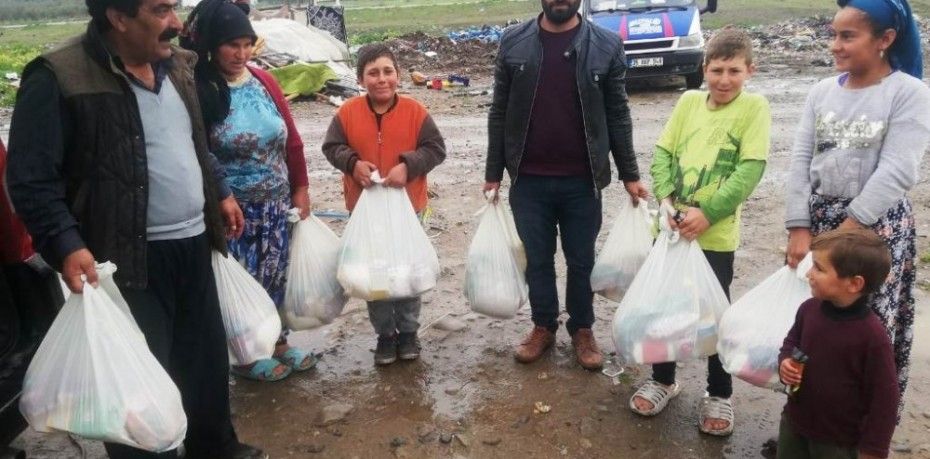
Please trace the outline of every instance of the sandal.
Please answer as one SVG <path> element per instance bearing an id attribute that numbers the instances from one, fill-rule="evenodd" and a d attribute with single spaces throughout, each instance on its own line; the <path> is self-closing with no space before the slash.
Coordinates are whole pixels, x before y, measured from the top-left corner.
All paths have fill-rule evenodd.
<path id="1" fill-rule="evenodd" d="M 727 436 L 732 433 L 734 426 L 734 413 L 730 399 L 717 397 L 706 396 L 701 399 L 700 414 L 700 420 L 699 427 L 701 432 L 707 434 L 717 436 Z M 716 420 L 725 421 L 729 424 L 723 429 L 709 429 L 705 427 L 707 420 Z"/>
<path id="2" fill-rule="evenodd" d="M 291 347 L 281 355 L 275 357 L 277 360 L 286 365 L 291 369 L 298 372 L 305 371 L 314 368 L 319 361 L 319 356 L 315 354 Z"/>
<path id="3" fill-rule="evenodd" d="M 250 368 L 243 366 L 232 366 L 231 371 L 234 375 L 248 379 L 266 382 L 278 381 L 287 377 L 293 371 L 291 367 L 273 358 L 257 360 Z M 277 376 L 274 371 L 280 366 L 284 366 L 286 370 Z"/>
<path id="4" fill-rule="evenodd" d="M 681 392 L 681 387 L 677 382 L 670 386 L 665 386 L 651 379 L 649 379 L 638 389 L 630 399 L 629 406 L 633 412 L 643 416 L 654 416 L 661 412 L 666 406 L 670 400 L 677 396 Z M 637 396 L 653 404 L 652 410 L 640 410 L 636 405 L 634 400 Z"/>

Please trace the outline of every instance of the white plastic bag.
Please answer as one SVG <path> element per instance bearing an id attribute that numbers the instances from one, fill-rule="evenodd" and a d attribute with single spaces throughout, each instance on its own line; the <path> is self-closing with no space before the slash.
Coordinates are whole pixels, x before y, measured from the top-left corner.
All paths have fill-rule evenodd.
<path id="1" fill-rule="evenodd" d="M 24 379 L 20 410 L 33 429 L 40 432 L 68 432 L 85 438 L 123 444 L 150 451 L 161 452 L 178 447 L 185 438 L 187 423 L 179 391 L 172 380 L 150 351 L 143 336 L 112 279 L 115 267 L 111 262 L 98 265 L 99 289 L 85 283 L 83 293 L 70 295 L 55 319 L 29 366 Z"/>
<path id="2" fill-rule="evenodd" d="M 717 324 L 729 303 L 697 241 L 688 241 L 669 229 L 666 216 L 667 209 L 664 205 L 660 214 L 661 231 L 646 260 L 620 303 L 613 320 L 613 337 L 618 353 L 625 361 L 647 364 L 684 360 L 712 355 L 716 352 Z"/>
<path id="3" fill-rule="evenodd" d="M 287 281 L 282 312 L 283 320 L 291 330 L 303 330 L 317 327 L 330 323 L 340 315 L 348 299 L 337 278 L 338 261 L 340 249 L 340 240 L 329 228 L 326 224 L 311 214 L 307 219 L 302 220 L 298 217 L 293 227 L 290 242 L 290 257 L 287 272 Z"/>
<path id="4" fill-rule="evenodd" d="M 479 211 L 480 219 L 469 249 L 465 285 L 465 293 L 473 311 L 493 317 L 504 318 L 514 317 L 521 306 L 527 302 L 528 292 L 525 276 L 525 253 L 514 224 L 512 215 L 501 202 L 494 200 L 496 192 L 490 192 L 487 204 Z"/>
<path id="5" fill-rule="evenodd" d="M 637 207 L 633 205 L 631 199 L 625 199 L 596 261 L 591 274 L 591 290 L 608 299 L 620 302 L 649 253 L 652 246 L 653 239 L 651 218 L 647 205 L 643 199 Z"/>
<path id="6" fill-rule="evenodd" d="M 778 373 L 778 355 L 785 337 L 793 324 L 800 304 L 811 297 L 811 291 L 805 275 L 813 264 L 809 253 L 795 271 L 786 265 L 782 267 L 744 295 L 727 310 L 719 324 L 718 353 L 725 370 L 731 374 L 754 385 L 777 390 L 782 387 Z"/>
<path id="7" fill-rule="evenodd" d="M 274 303 L 261 285 L 231 256 L 225 257 L 215 250 L 212 255 L 212 264 L 216 281 L 221 313 L 226 334 L 230 358 L 233 365 L 248 365 L 258 360 L 271 357 L 281 330 L 281 321 Z"/>
<path id="8" fill-rule="evenodd" d="M 349 296 L 369 301 L 409 298 L 416 297 L 435 287 L 440 268 L 436 253 L 417 217 L 405 189 L 384 186 L 377 173 L 372 173 L 372 180 L 375 184 L 363 191 L 344 231 L 337 277 Z"/>

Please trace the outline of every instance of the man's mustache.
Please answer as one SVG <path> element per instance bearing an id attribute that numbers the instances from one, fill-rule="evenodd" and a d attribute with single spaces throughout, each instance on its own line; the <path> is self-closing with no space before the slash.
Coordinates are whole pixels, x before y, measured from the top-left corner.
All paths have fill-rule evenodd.
<path id="1" fill-rule="evenodd" d="M 167 41 L 171 40 L 175 38 L 180 34 L 180 30 L 171 28 L 163 32 L 159 37 L 159 41 Z"/>

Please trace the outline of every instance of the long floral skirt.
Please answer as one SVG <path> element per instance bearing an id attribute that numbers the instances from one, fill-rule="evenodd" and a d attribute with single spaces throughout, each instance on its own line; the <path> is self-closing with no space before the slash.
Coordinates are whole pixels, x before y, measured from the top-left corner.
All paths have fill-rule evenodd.
<path id="1" fill-rule="evenodd" d="M 891 271 L 888 279 L 879 289 L 871 295 L 869 304 L 885 326 L 893 346 L 901 398 L 899 405 L 899 417 L 904 405 L 904 393 L 907 386 L 915 315 L 915 301 L 912 290 L 916 276 L 915 260 L 916 254 L 916 225 L 910 201 L 905 198 L 900 201 L 875 223 L 871 227 L 887 244 L 891 254 Z M 815 235 L 835 229 L 847 218 L 846 210 L 851 200 L 846 198 L 830 198 L 813 194 L 810 200 L 810 208 L 812 219 L 812 233 Z"/>
<path id="2" fill-rule="evenodd" d="M 244 230 L 241 237 L 228 242 L 230 252 L 264 288 L 279 309 L 283 304 L 289 255 L 289 235 L 286 214 L 290 207 L 290 200 L 286 198 L 281 200 L 254 202 L 238 201 L 245 218 Z M 286 331 L 282 331 L 282 337 L 286 336 Z"/>

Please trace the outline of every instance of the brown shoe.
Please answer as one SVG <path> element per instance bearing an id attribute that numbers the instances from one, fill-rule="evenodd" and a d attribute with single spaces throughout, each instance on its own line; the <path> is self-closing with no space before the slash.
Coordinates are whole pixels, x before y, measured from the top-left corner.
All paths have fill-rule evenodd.
<path id="1" fill-rule="evenodd" d="M 592 330 L 587 328 L 577 329 L 572 338 L 572 343 L 575 350 L 577 360 L 582 367 L 588 370 L 598 370 L 602 368 L 603 364 L 603 357 L 597 346 Z"/>
<path id="2" fill-rule="evenodd" d="M 515 348 L 514 356 L 517 361 L 523 363 L 531 363 L 539 359 L 544 353 L 548 349 L 555 343 L 555 334 L 544 327 L 538 326 L 534 326 L 533 331 Z"/>

